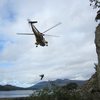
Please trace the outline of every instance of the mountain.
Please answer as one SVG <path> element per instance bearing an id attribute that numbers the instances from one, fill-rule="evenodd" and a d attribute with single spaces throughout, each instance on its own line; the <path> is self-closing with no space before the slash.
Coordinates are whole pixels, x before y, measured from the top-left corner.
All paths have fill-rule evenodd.
<path id="1" fill-rule="evenodd" d="M 28 88 L 24 88 L 10 85 L 0 85 L 0 91 L 4 91 L 15 90 L 27 90 L 31 89 L 34 90 L 46 88 L 50 86 L 50 85 L 55 86 L 63 86 L 67 84 L 72 82 L 76 83 L 80 86 L 82 86 L 86 81 L 79 80 L 75 80 L 63 79 L 56 79 L 58 80 L 50 81 L 46 81 L 40 82 Z"/>
<path id="2" fill-rule="evenodd" d="M 15 86 L 9 85 L 0 85 L 0 91 L 4 91 L 15 90 L 24 90 L 25 88 Z"/>
<path id="3" fill-rule="evenodd" d="M 46 81 L 40 82 L 36 84 L 35 85 L 30 87 L 30 89 L 40 89 L 49 87 L 52 83 L 53 87 L 54 85 L 57 86 L 63 86 L 68 84 L 69 83 L 73 83 L 71 82 L 76 83 L 80 86 L 81 86 L 87 81 L 80 80 L 76 80 L 62 79 L 56 79 L 58 80 L 50 81 Z"/>

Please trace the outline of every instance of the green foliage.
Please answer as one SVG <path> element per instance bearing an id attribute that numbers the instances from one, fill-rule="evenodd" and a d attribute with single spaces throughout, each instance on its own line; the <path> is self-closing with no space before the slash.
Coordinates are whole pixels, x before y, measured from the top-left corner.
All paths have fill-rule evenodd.
<path id="1" fill-rule="evenodd" d="M 78 85 L 74 83 L 70 83 L 67 87 L 67 85 L 64 87 L 56 87 L 51 90 L 47 89 L 45 89 L 39 92 L 38 95 L 32 95 L 33 99 L 34 100 L 82 100 L 81 97 L 80 93 L 79 93 L 75 91 L 72 90 L 74 89 L 75 90 Z M 71 90 L 70 91 L 67 89 L 69 89 L 68 87 L 69 85 Z M 65 88 L 66 86 L 67 88 Z"/>
<path id="2" fill-rule="evenodd" d="M 99 19 L 100 21 L 100 1 L 98 0 L 89 0 L 90 2 L 90 6 L 93 6 L 94 9 L 99 8 L 98 12 L 97 10 L 97 14 L 95 18 L 96 23 Z"/>
<path id="3" fill-rule="evenodd" d="M 77 89 L 78 85 L 79 84 L 74 83 L 71 83 L 67 84 L 67 85 L 62 88 L 64 88 L 68 90 L 72 90 Z"/>

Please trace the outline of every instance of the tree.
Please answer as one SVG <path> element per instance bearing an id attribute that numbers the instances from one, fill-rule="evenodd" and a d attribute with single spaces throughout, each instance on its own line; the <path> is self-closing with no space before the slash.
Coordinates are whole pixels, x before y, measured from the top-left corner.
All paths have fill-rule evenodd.
<path id="1" fill-rule="evenodd" d="M 90 6 L 93 6 L 93 8 L 100 8 L 100 1 L 98 0 L 90 0 Z"/>
<path id="2" fill-rule="evenodd" d="M 90 6 L 93 6 L 94 9 L 99 8 L 100 8 L 100 4 L 100 0 L 89 0 L 90 2 Z M 96 22 L 99 20 L 100 20 L 100 9 L 97 11 L 97 14 L 95 18 Z"/>
<path id="3" fill-rule="evenodd" d="M 77 83 L 69 83 L 68 85 L 67 83 L 66 89 L 69 90 L 77 89 L 78 86 Z"/>

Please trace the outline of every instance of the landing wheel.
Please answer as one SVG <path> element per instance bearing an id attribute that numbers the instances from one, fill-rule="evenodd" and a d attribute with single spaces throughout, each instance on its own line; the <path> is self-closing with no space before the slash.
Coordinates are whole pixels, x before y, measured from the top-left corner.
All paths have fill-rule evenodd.
<path id="1" fill-rule="evenodd" d="M 38 43 L 37 42 L 35 43 L 36 47 L 38 47 Z"/>
<path id="2" fill-rule="evenodd" d="M 48 42 L 47 41 L 45 42 L 46 46 L 48 46 Z"/>
<path id="3" fill-rule="evenodd" d="M 48 46 L 48 44 L 45 45 Z"/>

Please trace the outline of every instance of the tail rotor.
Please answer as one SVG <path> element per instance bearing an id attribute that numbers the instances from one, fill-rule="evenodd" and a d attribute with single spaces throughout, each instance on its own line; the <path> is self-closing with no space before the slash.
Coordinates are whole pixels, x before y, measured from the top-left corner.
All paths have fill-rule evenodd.
<path id="1" fill-rule="evenodd" d="M 27 19 L 28 23 L 31 24 L 37 23 L 37 21 L 32 21 L 29 19 Z"/>

